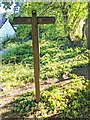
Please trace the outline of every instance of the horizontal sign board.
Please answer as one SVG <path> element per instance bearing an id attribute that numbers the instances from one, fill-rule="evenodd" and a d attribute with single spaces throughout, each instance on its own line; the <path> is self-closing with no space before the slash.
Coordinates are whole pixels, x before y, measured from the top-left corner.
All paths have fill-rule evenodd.
<path id="1" fill-rule="evenodd" d="M 14 17 L 14 24 L 32 24 L 32 17 Z M 55 18 L 53 17 L 37 17 L 37 24 L 51 24 L 55 23 Z"/>

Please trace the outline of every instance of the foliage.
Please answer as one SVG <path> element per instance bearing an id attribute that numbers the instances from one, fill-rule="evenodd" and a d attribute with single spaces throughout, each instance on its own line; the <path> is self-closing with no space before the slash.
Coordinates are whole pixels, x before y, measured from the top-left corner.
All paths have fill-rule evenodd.
<path id="1" fill-rule="evenodd" d="M 62 75 L 66 72 L 71 73 L 72 69 L 76 67 L 82 67 L 86 65 L 89 61 L 88 57 L 89 51 L 85 48 L 84 47 L 82 48 L 78 46 L 73 48 L 72 47 L 68 47 L 70 46 L 70 42 L 65 42 L 68 40 L 63 39 L 58 41 L 57 41 L 45 40 L 40 40 L 40 79 L 45 79 L 56 77 L 58 78 L 63 76 Z M 32 42 L 31 40 L 27 42 L 19 42 L 21 41 L 16 42 L 8 41 L 6 47 L 7 49 L 5 53 L 3 54 L 2 55 L 2 64 L 3 62 L 2 68 L 0 72 L 0 77 L 3 82 L 6 82 L 10 84 L 10 86 L 16 86 L 20 85 L 21 80 L 23 84 L 33 80 L 33 57 L 32 46 Z"/>
<path id="2" fill-rule="evenodd" d="M 4 6 L 5 10 L 10 9 L 10 3 L 8 2 L 4 2 L 6 1 L 2 2 L 3 5 L 4 3 Z"/>
<path id="3" fill-rule="evenodd" d="M 40 35 L 40 37 L 44 39 L 45 38 L 54 40 L 62 36 L 67 36 L 72 32 L 70 31 L 74 31 L 75 32 L 79 24 L 80 20 L 85 20 L 87 17 L 87 1 L 86 3 L 78 2 L 51 2 L 49 5 L 48 2 L 25 2 L 21 8 L 20 14 L 21 18 L 23 16 L 29 17 L 33 15 L 31 15 L 32 11 L 32 10 L 36 10 L 37 12 L 37 16 L 53 16 L 57 19 L 56 20 L 55 24 L 51 25 L 39 25 Z M 17 33 L 19 37 L 20 35 L 20 38 L 25 38 L 29 32 L 31 33 L 31 25 L 21 25 L 17 27 Z M 31 36 L 31 34 L 29 35 Z"/>
<path id="4" fill-rule="evenodd" d="M 66 72 L 71 73 L 72 69 L 76 67 L 82 67 L 88 64 L 89 62 L 89 51 L 84 47 L 82 48 L 78 46 L 73 48 L 68 46 L 70 46 L 70 42 L 65 42 L 65 39 L 63 41 L 63 39 L 59 41 L 52 41 L 51 43 L 51 40 L 40 40 L 40 77 L 41 81 L 43 78 L 44 80 L 49 78 L 58 77 L 56 78 L 62 77 L 62 75 Z M 23 84 L 33 80 L 33 57 L 32 46 L 32 42 L 31 40 L 27 42 L 11 42 L 11 44 L 8 40 L 8 43 L 6 47 L 7 48 L 5 53 L 3 54 L 2 55 L 2 64 L 3 62 L 2 68 L 0 72 L 0 76 L 1 80 L 8 83 L 9 81 L 10 86 L 17 86 L 20 85 L 21 80 Z M 12 80 L 12 76 L 14 76 L 13 78 Z M 67 38 L 66 40 L 67 41 Z M 17 85 L 16 84 L 17 82 Z"/>
<path id="5" fill-rule="evenodd" d="M 34 93 L 32 92 L 28 92 L 19 98 L 15 100 L 15 105 L 13 109 L 14 112 L 20 113 L 24 115 L 25 113 L 28 117 L 29 114 L 29 116 L 34 114 L 37 118 L 44 117 L 42 118 L 47 118 L 47 117 L 58 113 L 59 117 L 64 119 L 69 118 L 79 118 L 88 117 L 90 110 L 88 106 L 89 104 L 90 106 L 90 100 L 86 98 L 89 97 L 86 95 L 90 95 L 89 85 L 89 81 L 86 81 L 82 78 L 84 77 L 78 77 L 76 78 L 71 79 L 73 80 L 68 81 L 65 83 L 59 83 L 59 85 L 54 85 L 45 90 L 41 92 L 41 100 L 38 105 L 38 110 L 37 107 L 37 103 L 35 102 Z"/>
<path id="6" fill-rule="evenodd" d="M 25 62 L 23 63 L 28 62 L 26 63 L 30 62 L 31 64 L 32 58 L 32 50 L 31 41 L 29 46 L 29 41 L 28 43 L 24 42 L 23 43 L 19 42 L 13 44 L 9 44 L 8 48 L 7 46 L 7 50 L 6 53 L 2 55 L 2 62 L 5 63 L 16 63 L 23 62 L 21 63 Z"/>
<path id="7" fill-rule="evenodd" d="M 86 10 L 87 3 L 75 2 L 76 3 L 62 2 L 56 2 L 54 3 L 52 2 L 49 4 L 45 2 L 40 3 L 36 2 L 37 3 L 31 2 L 25 2 L 21 8 L 20 16 L 31 16 L 31 13 L 33 9 L 37 10 L 37 15 L 40 16 L 54 16 L 56 19 L 56 23 L 53 25 L 41 25 L 39 26 L 40 34 L 39 32 L 40 40 L 39 39 L 40 47 L 40 80 L 44 80 L 50 78 L 62 78 L 65 73 L 68 73 L 68 75 L 71 79 L 64 82 L 64 81 L 57 84 L 58 85 L 53 85 L 45 90 L 41 91 L 41 100 L 38 105 L 35 100 L 35 95 L 34 91 L 25 93 L 25 94 L 17 99 L 15 99 L 15 103 L 13 107 L 13 112 L 20 113 L 22 117 L 24 115 L 28 116 L 33 115 L 37 118 L 43 117 L 46 118 L 49 116 L 54 115 L 58 113 L 58 117 L 65 119 L 65 120 L 69 118 L 83 118 L 89 116 L 90 108 L 89 110 L 90 101 L 88 98 L 90 95 L 90 84 L 89 80 L 84 80 L 86 79 L 82 76 L 78 76 L 74 74 L 72 74 L 73 72 L 73 68 L 86 66 L 90 62 L 89 58 L 90 54 L 90 51 L 86 49 L 86 45 L 85 41 L 81 41 L 72 45 L 72 43 L 68 38 L 71 31 L 74 31 L 75 27 L 77 29 L 79 23 L 81 19 L 86 19 L 87 15 L 87 8 Z M 0 81 L 6 83 L 6 87 L 15 87 L 24 85 L 29 82 L 32 82 L 34 77 L 33 58 L 32 42 L 31 40 L 25 41 L 24 37 L 25 38 L 29 32 L 30 36 L 31 34 L 31 25 L 19 25 L 21 26 L 17 26 L 17 37 L 14 39 L 9 39 L 3 43 L 3 46 L 6 50 L 6 52 L 1 55 L 2 59 L 2 68 L 0 68 Z M 11 19 L 15 16 L 15 14 L 10 16 L 10 20 Z"/>
<path id="8" fill-rule="evenodd" d="M 0 77 L 1 81 L 0 79 L 1 82 L 5 82 L 7 87 L 13 87 L 22 86 L 24 84 L 28 82 L 32 82 L 33 80 L 33 71 L 32 67 L 29 66 L 31 65 L 14 64 L 16 65 L 8 64 L 10 65 L 6 65 L 1 68 Z"/>

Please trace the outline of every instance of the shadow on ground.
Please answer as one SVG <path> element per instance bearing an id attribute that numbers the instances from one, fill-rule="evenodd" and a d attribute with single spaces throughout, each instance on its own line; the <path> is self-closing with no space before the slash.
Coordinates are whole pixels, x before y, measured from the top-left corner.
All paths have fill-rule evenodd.
<path id="1" fill-rule="evenodd" d="M 59 114 L 54 114 L 50 116 L 50 114 L 47 118 L 44 119 L 46 120 L 56 120 L 54 119 L 59 120 L 75 120 L 73 119 L 80 120 L 90 120 L 90 80 L 89 83 L 87 86 L 85 90 L 78 90 L 77 93 L 76 93 L 70 98 L 69 99 L 68 104 L 67 102 L 67 107 L 63 110 L 59 112 L 57 113 Z M 37 120 L 37 119 L 36 115 L 32 114 L 32 116 L 26 117 L 28 113 L 19 114 L 12 111 L 13 108 L 15 104 L 15 101 L 14 101 L 10 103 L 5 105 L 2 109 L 7 109 L 7 112 L 4 112 L 2 115 L 2 120 L 13 120 L 15 119 L 20 120 L 24 119 L 25 120 L 31 119 L 32 120 Z M 60 84 L 65 81 L 61 81 L 59 85 L 58 83 L 58 87 L 61 87 Z M 77 117 L 74 116 L 75 113 Z M 41 120 L 42 120 L 45 118 L 41 118 Z"/>

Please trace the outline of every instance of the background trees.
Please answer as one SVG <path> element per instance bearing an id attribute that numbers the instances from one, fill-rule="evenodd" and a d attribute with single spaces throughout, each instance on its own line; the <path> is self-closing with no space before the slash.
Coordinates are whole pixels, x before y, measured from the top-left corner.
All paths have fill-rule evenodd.
<path id="1" fill-rule="evenodd" d="M 44 25 L 43 27 L 41 24 L 39 29 L 40 31 L 40 37 L 42 38 L 53 39 L 55 40 L 60 38 L 61 37 L 66 37 L 71 41 L 78 41 L 83 38 L 83 25 L 85 24 L 87 17 L 87 3 L 75 2 L 53 2 L 49 3 L 41 2 L 42 3 L 36 2 L 25 2 L 21 7 L 20 14 L 18 15 L 23 16 L 31 16 L 32 11 L 33 9 L 37 10 L 38 17 L 39 16 L 55 16 L 56 20 L 56 23 L 53 25 Z M 17 27 L 17 31 L 18 35 L 22 38 L 25 38 L 30 31 L 31 30 L 31 26 L 23 25 L 21 25 Z"/>
<path id="2" fill-rule="evenodd" d="M 32 90 L 34 79 L 33 64 L 33 54 L 31 37 L 31 25 L 16 25 L 16 30 L 17 36 L 13 39 L 8 38 L 8 40 L 4 42 L 3 47 L 6 51 L 0 55 L 2 59 L 2 66 L 0 71 L 0 75 L 1 81 L 5 86 L 3 93 L 6 97 L 7 101 L 8 92 L 9 90 L 10 100 L 12 95 L 15 101 L 13 101 L 13 110 L 15 116 L 22 115 L 18 118 L 25 118 L 31 115 L 35 116 L 35 119 L 42 117 L 46 118 L 53 115 L 58 114 L 63 120 L 63 118 L 67 119 L 72 118 L 90 118 L 90 110 L 88 106 L 90 105 L 90 98 L 89 100 L 90 92 L 90 83 L 87 77 L 87 66 L 90 62 L 89 55 L 90 57 L 90 51 L 86 48 L 86 44 L 84 40 L 85 38 L 84 32 L 86 27 L 87 22 L 88 8 L 90 4 L 86 3 L 74 2 L 70 3 L 62 2 L 40 3 L 36 2 L 25 2 L 20 6 L 20 10 L 19 14 L 15 13 L 9 16 L 9 20 L 13 22 L 13 16 L 31 16 L 32 11 L 33 9 L 37 10 L 38 16 L 55 16 L 56 20 L 55 25 L 39 25 L 40 60 L 40 81 L 43 87 L 46 85 L 50 86 L 49 82 L 53 82 L 52 83 L 51 87 L 43 91 L 41 89 L 41 100 L 37 110 L 37 104 L 35 100 L 35 96 L 34 92 L 28 92 L 24 94 L 15 100 L 15 96 L 12 93 L 18 93 L 16 92 L 12 92 L 12 90 L 16 88 L 16 90 L 21 88 L 21 91 L 26 92 L 22 89 L 24 85 L 26 90 L 30 91 L 29 86 Z M 5 102 L 3 105 L 4 110 L 0 111 L 4 113 L 9 111 L 4 109 L 12 107 L 12 103 L 10 104 Z M 63 79 L 65 74 L 70 80 Z M 9 110 L 11 112 L 9 116 L 13 116 L 13 113 Z M 85 21 L 84 30 L 82 28 Z M 1 101 L 2 102 L 5 99 L 4 97 Z M 84 44 L 77 44 L 82 42 Z M 83 30 L 84 34 L 82 34 L 82 30 Z M 88 69 L 90 70 L 90 66 Z M 58 80 L 57 82 L 54 80 Z M 6 107 L 5 107 L 7 104 L 7 108 Z"/>

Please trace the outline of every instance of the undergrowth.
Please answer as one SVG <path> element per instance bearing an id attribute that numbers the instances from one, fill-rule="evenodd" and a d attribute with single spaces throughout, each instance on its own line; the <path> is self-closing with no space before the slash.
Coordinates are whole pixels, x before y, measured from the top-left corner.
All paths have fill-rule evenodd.
<path id="1" fill-rule="evenodd" d="M 37 104 L 35 100 L 35 96 L 34 92 L 28 92 L 23 95 L 19 98 L 15 100 L 15 105 L 13 109 L 13 112 L 15 112 L 28 117 L 34 114 L 37 118 L 46 118 L 50 116 L 54 115 L 58 113 L 57 117 L 65 119 L 65 120 L 69 118 L 89 118 L 90 116 L 89 111 L 90 113 L 89 105 L 90 107 L 90 99 L 88 97 L 90 94 L 90 88 L 89 90 L 90 84 L 88 80 L 86 82 L 85 79 L 82 77 L 79 77 L 75 78 L 71 78 L 73 79 L 62 83 L 62 82 L 57 85 L 54 85 L 43 91 L 41 91 L 41 99 L 39 103 Z"/>
<path id="2" fill-rule="evenodd" d="M 41 40 L 39 41 L 40 45 L 40 79 L 43 80 L 50 78 L 58 78 L 62 77 L 63 74 L 67 72 L 70 73 L 74 67 L 82 67 L 88 64 L 89 62 L 89 52 L 85 47 L 81 47 L 77 46 L 73 48 L 67 44 L 68 46 L 64 46 L 65 40 L 56 41 L 46 40 Z M 32 82 L 34 78 L 33 77 L 33 58 L 32 41 L 30 40 L 26 42 L 9 42 L 6 47 L 6 51 L 5 53 L 1 55 L 2 59 L 2 67 L 0 73 L 0 77 L 2 82 L 5 82 L 10 84 L 10 86 L 18 86 L 22 83 L 24 84 L 28 82 Z M 59 47 L 63 45 L 63 48 Z M 66 42 L 67 43 L 67 39 Z"/>
<path id="3" fill-rule="evenodd" d="M 23 95 L 17 99 L 15 99 L 13 108 L 12 112 L 13 112 L 22 116 L 27 117 L 33 115 L 37 118 L 46 118 L 53 115 L 57 114 L 57 117 L 64 119 L 73 118 L 85 118 L 90 117 L 90 113 L 89 115 L 90 110 L 88 106 L 90 106 L 90 98 L 89 100 L 90 92 L 90 84 L 89 80 L 84 80 L 86 79 L 82 76 L 78 76 L 72 73 L 73 68 L 84 67 L 89 63 L 90 51 L 85 48 L 87 47 L 83 46 L 83 47 L 78 46 L 72 47 L 67 40 L 54 41 L 48 40 L 41 40 L 39 41 L 40 45 L 40 80 L 45 80 L 49 78 L 62 78 L 63 74 L 68 73 L 69 77 L 73 79 L 71 79 L 66 81 L 63 81 L 48 88 L 48 89 L 41 91 L 41 99 L 38 105 L 35 100 L 35 93 L 33 92 L 28 92 Z M 13 42 L 8 42 L 6 46 L 5 45 L 6 52 L 1 55 L 2 59 L 2 68 L 0 68 L 0 81 L 6 83 L 6 87 L 19 87 L 29 82 L 33 82 L 34 77 L 33 58 L 32 41 L 30 40 L 26 42 L 19 42 L 21 41 Z"/>

